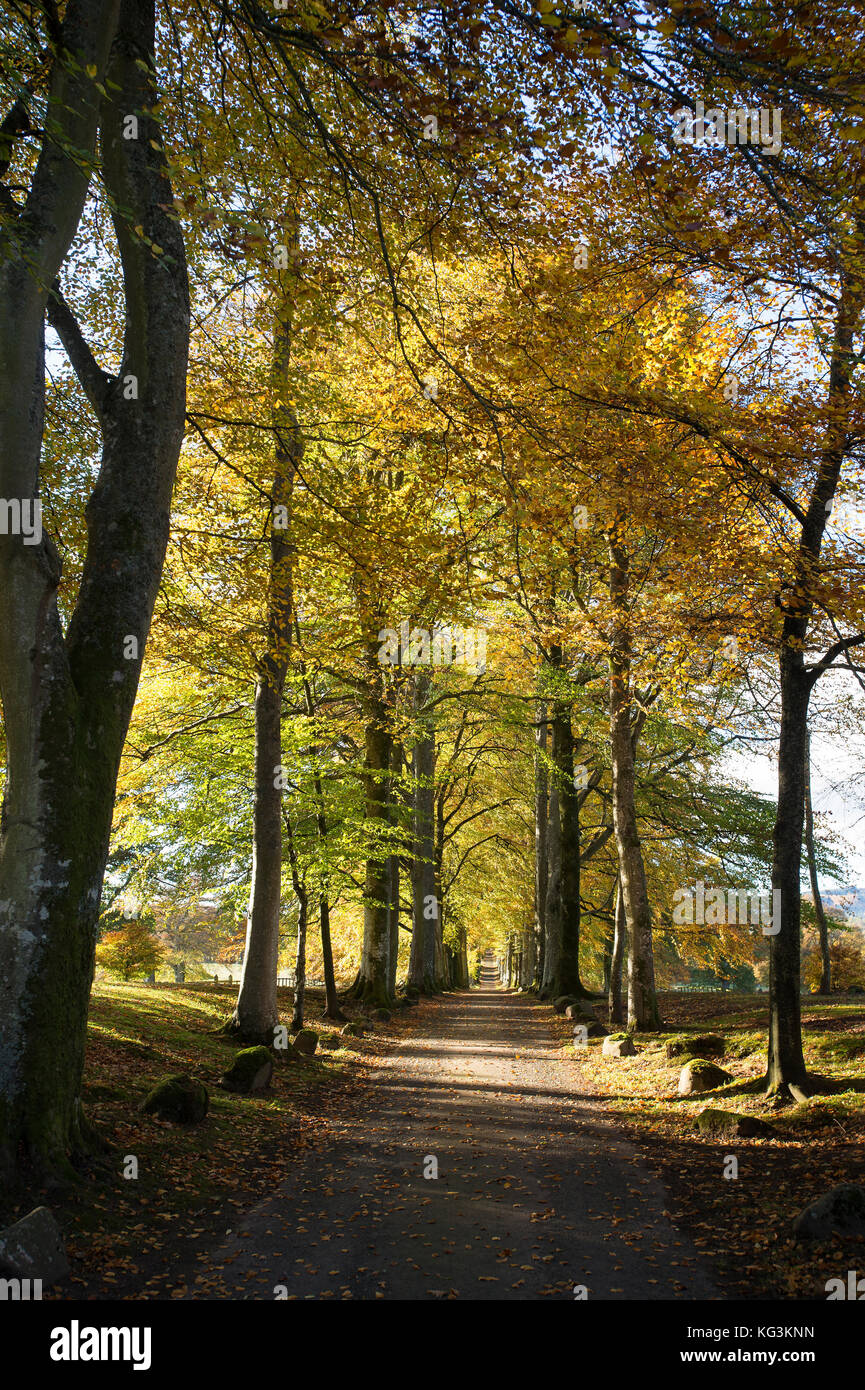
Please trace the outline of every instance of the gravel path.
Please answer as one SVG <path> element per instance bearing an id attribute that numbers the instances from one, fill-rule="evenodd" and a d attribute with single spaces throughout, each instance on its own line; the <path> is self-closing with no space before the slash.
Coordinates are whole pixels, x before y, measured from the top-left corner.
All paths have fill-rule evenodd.
<path id="1" fill-rule="evenodd" d="M 496 1299 L 576 1298 L 575 1287 L 585 1286 L 588 1299 L 710 1299 L 718 1297 L 692 1242 L 665 1217 L 665 1192 L 596 1101 L 583 1093 L 573 1050 L 562 1050 L 551 1026 L 549 1006 L 486 984 L 481 989 L 423 1002 L 400 1020 L 366 1085 L 350 1097 L 346 1109 L 324 1121 L 319 1145 L 292 1158 L 284 1185 L 249 1213 L 220 1249 L 210 1252 L 188 1297 L 210 1299 Z"/>

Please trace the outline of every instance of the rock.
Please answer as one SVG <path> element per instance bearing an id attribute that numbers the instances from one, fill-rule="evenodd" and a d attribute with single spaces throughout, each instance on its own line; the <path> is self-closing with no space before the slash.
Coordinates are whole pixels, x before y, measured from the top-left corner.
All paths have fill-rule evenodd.
<path id="1" fill-rule="evenodd" d="M 610 1035 L 609 1029 L 595 1019 L 582 1025 L 576 1026 L 585 1026 L 587 1031 L 588 1038 L 605 1038 Z"/>
<path id="2" fill-rule="evenodd" d="M 336 1050 L 341 1046 L 339 1038 L 331 1034 L 325 1034 L 320 1037 L 319 1042 L 319 1047 L 323 1050 Z"/>
<path id="3" fill-rule="evenodd" d="M 686 1095 L 713 1090 L 733 1080 L 733 1076 L 722 1068 L 702 1059 L 693 1059 L 685 1064 L 680 1073 L 678 1089 L 680 1095 Z"/>
<path id="4" fill-rule="evenodd" d="M 386 1023 L 390 1021 L 392 1016 L 389 1010 L 385 1008 L 378 1008 L 373 1011 L 372 1016 L 375 1020 Z"/>
<path id="5" fill-rule="evenodd" d="M 700 1112 L 696 1118 L 696 1126 L 701 1132 L 722 1138 L 744 1138 L 777 1137 L 777 1132 L 773 1125 L 756 1117 L 749 1116 L 714 1108 L 707 1107 Z"/>
<path id="6" fill-rule="evenodd" d="M 349 1022 L 344 1025 L 341 1031 L 342 1036 L 355 1037 L 361 1037 L 368 1031 L 364 1024 L 357 1022 Z"/>
<path id="7" fill-rule="evenodd" d="M 796 1239 L 828 1239 L 834 1236 L 848 1237 L 865 1236 L 865 1188 L 851 1184 L 842 1184 L 832 1189 L 803 1210 L 793 1221 L 793 1234 Z"/>
<path id="8" fill-rule="evenodd" d="M 294 1049 L 303 1056 L 312 1056 L 315 1052 L 319 1042 L 319 1035 L 313 1030 L 309 1028 L 303 1028 L 297 1034 L 294 1040 Z"/>
<path id="9" fill-rule="evenodd" d="M 702 1035 L 684 1037 L 673 1040 L 666 1044 L 666 1054 L 668 1058 L 683 1057 L 701 1058 L 720 1057 L 724 1055 L 726 1048 L 725 1040 L 719 1035 L 706 1034 Z"/>
<path id="10" fill-rule="evenodd" d="M 608 1057 L 622 1057 L 636 1055 L 636 1050 L 632 1038 L 626 1034 L 612 1034 L 605 1037 L 602 1051 L 602 1055 Z"/>
<path id="11" fill-rule="evenodd" d="M 414 999 L 416 1000 L 420 992 L 419 987 L 412 985 L 407 985 L 405 989 L 405 994 L 406 998 Z"/>
<path id="12" fill-rule="evenodd" d="M 240 1050 L 236 1055 L 232 1066 L 221 1079 L 220 1084 L 224 1089 L 243 1094 L 265 1090 L 270 1083 L 273 1072 L 273 1058 L 268 1048 L 260 1046 Z M 286 1057 L 292 1049 L 285 1049 Z"/>
<path id="13" fill-rule="evenodd" d="M 578 1005 L 580 1001 L 574 996 L 565 995 L 557 998 L 553 1001 L 553 1005 L 554 1011 L 558 1014 L 563 1014 L 569 1006 Z"/>
<path id="14" fill-rule="evenodd" d="M 565 1017 L 572 1020 L 576 1020 L 583 1019 L 587 1021 L 594 1021 L 596 1017 L 594 1011 L 588 1003 L 584 1001 L 580 1001 L 567 1005 L 564 1011 Z"/>
<path id="15" fill-rule="evenodd" d="M 579 1039 L 583 1038 L 587 1040 L 593 1038 L 606 1038 L 609 1034 L 609 1030 L 596 1020 L 591 1022 L 585 1021 L 576 1024 L 574 1028 L 574 1046 L 578 1048 L 584 1045 Z"/>
<path id="16" fill-rule="evenodd" d="M 141 1111 L 175 1123 L 184 1124 L 194 1124 L 203 1120 L 208 1110 L 209 1099 L 206 1087 L 185 1074 L 178 1074 L 167 1078 L 152 1089 L 140 1107 Z"/>
<path id="17" fill-rule="evenodd" d="M 7 1275 L 16 1278 L 37 1279 L 47 1284 L 52 1284 L 66 1276 L 69 1268 L 63 1241 L 58 1224 L 49 1208 L 42 1206 L 36 1208 L 18 1221 L 0 1232 L 0 1266 Z"/>

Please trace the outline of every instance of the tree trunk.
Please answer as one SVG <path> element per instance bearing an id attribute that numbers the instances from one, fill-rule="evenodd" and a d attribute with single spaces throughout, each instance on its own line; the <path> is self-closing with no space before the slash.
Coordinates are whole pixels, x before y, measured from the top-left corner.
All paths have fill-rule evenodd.
<path id="1" fill-rule="evenodd" d="M 411 874 L 413 913 L 413 926 L 408 983 L 422 993 L 434 992 L 437 923 L 440 913 L 436 879 L 435 814 L 435 734 L 431 719 L 424 711 L 429 697 L 430 679 L 424 672 L 417 672 L 414 683 L 414 707 L 418 730 L 413 752 L 413 837 Z"/>
<path id="2" fill-rule="evenodd" d="M 609 997 L 612 964 L 612 959 L 615 931 L 611 930 L 604 935 L 602 958 L 602 981 L 601 992 L 604 996 Z"/>
<path id="3" fill-rule="evenodd" d="M 346 1017 L 339 1007 L 334 970 L 329 907 L 329 882 L 326 870 L 327 860 L 327 838 L 328 830 L 322 784 L 317 761 L 320 751 L 314 744 L 311 751 L 314 767 L 314 785 L 317 807 L 316 819 L 317 835 L 322 866 L 319 896 L 319 921 L 326 1003 L 324 1016 L 333 1021 L 344 1022 Z M 302 665 L 304 691 L 307 714 L 314 729 L 316 709 L 312 686 Z M 300 647 L 300 631 L 295 612 L 295 629 Z"/>
<path id="4" fill-rule="evenodd" d="M 441 790 L 435 797 L 434 887 L 437 915 L 433 922 L 433 992 L 439 992 L 446 987 L 444 965 L 444 923 L 445 901 L 443 882 L 443 868 L 445 837 L 445 791 Z"/>
<path id="5" fill-rule="evenodd" d="M 470 988 L 471 983 L 468 964 L 467 941 L 467 929 L 461 925 L 459 932 L 457 959 L 457 978 L 455 983 L 457 988 L 466 990 Z"/>
<path id="6" fill-rule="evenodd" d="M 531 990 L 534 984 L 536 965 L 536 938 L 533 923 L 523 931 L 523 943 L 521 955 L 522 959 L 520 982 L 520 987 L 525 990 Z"/>
<path id="7" fill-rule="evenodd" d="M 245 1042 L 272 1046 L 278 1015 L 276 988 L 282 884 L 282 804 L 285 779 L 282 765 L 281 710 L 292 635 L 293 589 L 293 550 L 286 521 L 290 518 L 295 474 L 301 460 L 303 446 L 291 400 L 291 354 L 294 300 L 293 269 L 281 274 L 281 298 L 275 318 L 271 416 L 275 442 L 275 465 L 270 514 L 270 570 L 268 583 L 265 651 L 258 664 L 254 703 L 255 740 L 254 753 L 253 849 L 247 934 L 237 1006 L 225 1029 Z M 285 241 L 296 250 L 299 233 L 289 214 Z"/>
<path id="8" fill-rule="evenodd" d="M 609 1002 L 608 1020 L 611 1025 L 625 1023 L 622 996 L 622 974 L 627 927 L 621 883 L 617 879 L 614 936 L 610 967 Z"/>
<path id="9" fill-rule="evenodd" d="M 298 921 L 295 962 L 295 980 L 292 1017 L 290 1024 L 290 1032 L 297 1032 L 303 1027 L 304 1019 L 306 979 L 306 951 L 308 916 L 308 896 L 305 883 L 301 874 L 289 813 L 283 808 L 287 846 L 293 887 L 298 904 Z"/>
<path id="10" fill-rule="evenodd" d="M 319 899 L 319 916 L 326 1000 L 325 1017 L 334 1021 L 345 1021 L 346 1017 L 340 1008 L 336 988 L 333 960 L 328 895 L 326 889 L 322 889 Z"/>
<path id="11" fill-rule="evenodd" d="M 308 899 L 306 891 L 302 884 L 298 881 L 295 888 L 298 898 L 299 909 L 298 914 L 298 927 L 295 969 L 295 985 L 293 1009 L 290 1030 L 293 1034 L 303 1028 L 304 1020 L 306 979 L 306 949 L 308 914 Z"/>
<path id="12" fill-rule="evenodd" d="M 548 833 L 549 878 L 545 909 L 546 940 L 541 998 L 554 998 L 567 993 L 582 997 L 589 995 L 581 983 L 579 969 L 579 945 L 581 918 L 580 893 L 580 833 L 579 816 L 580 800 L 574 785 L 574 752 L 570 700 L 555 699 L 551 709 L 551 750 L 552 780 L 551 811 Z M 561 648 L 553 648 L 552 663 L 559 671 L 565 666 Z"/>
<path id="13" fill-rule="evenodd" d="M 613 820 L 619 867 L 619 875 L 628 931 L 628 1027 L 633 1030 L 650 1031 L 659 1029 L 661 1024 L 655 988 L 651 915 L 636 812 L 634 764 L 637 722 L 634 716 L 632 696 L 628 557 L 613 528 L 608 538 L 610 567 L 609 578 L 613 625 L 610 653 L 610 706 Z"/>
<path id="14" fill-rule="evenodd" d="M 158 102 L 153 65 L 154 13 L 150 0 L 69 0 L 64 11 L 60 57 L 52 66 L 47 109 L 38 124 L 46 131 L 25 205 L 0 251 L 0 496 L 28 501 L 38 498 L 44 398 L 44 319 L 48 298 L 81 216 L 96 142 L 98 83 L 109 81 L 100 124 L 104 175 L 113 206 L 123 271 L 126 322 L 120 376 L 114 379 L 99 368 L 73 316 L 55 292 L 53 321 L 102 428 L 103 452 L 99 474 L 86 508 L 87 548 L 76 606 L 64 636 L 56 599 L 62 564 L 50 536 L 31 546 L 19 535 L 0 535 L 0 686 L 7 744 L 7 777 L 0 820 L 0 1168 L 10 1174 L 29 1163 L 42 1172 L 68 1171 L 68 1157 L 95 1143 L 79 1104 L 86 1026 L 103 873 L 108 850 L 117 774 L 164 562 L 171 496 L 183 432 L 189 313 L 184 245 L 176 220 L 159 127 L 149 114 Z M 139 112 L 139 139 L 122 139 L 122 112 Z M 164 248 L 161 257 L 150 252 L 148 240 Z"/>
<path id="15" fill-rule="evenodd" d="M 395 998 L 399 951 L 400 884 L 400 856 L 395 842 L 388 858 L 388 991 L 391 998 Z M 394 739 L 391 750 L 391 773 L 389 787 L 389 818 L 392 831 L 396 834 L 399 826 L 400 814 L 396 792 L 403 755 L 401 745 Z"/>
<path id="16" fill-rule="evenodd" d="M 802 1098 L 808 1090 L 801 1031 L 801 900 L 800 877 L 804 821 L 809 697 L 820 670 L 806 671 L 804 655 L 816 589 L 820 582 L 820 553 L 830 505 L 836 490 L 847 448 L 852 406 L 851 380 L 856 358 L 852 344 L 863 308 L 863 287 L 860 273 L 842 273 L 830 367 L 827 418 L 818 473 L 803 521 L 790 592 L 782 605 L 784 615 L 780 655 L 781 726 L 778 759 L 778 803 L 773 838 L 772 888 L 780 892 L 781 928 L 769 934 L 769 1022 L 767 1092 Z"/>
<path id="17" fill-rule="evenodd" d="M 806 743 L 805 791 L 805 838 L 814 909 L 819 935 L 821 963 L 820 995 L 827 995 L 831 993 L 831 963 L 828 924 L 819 886 L 815 846 L 810 767 L 810 736 Z"/>
<path id="18" fill-rule="evenodd" d="M 786 648 L 781 657 L 781 728 L 779 744 L 779 791 L 774 836 L 772 889 L 780 889 L 781 919 L 780 930 L 769 938 L 769 972 L 770 1012 L 767 1087 L 770 1093 L 785 1091 L 791 1085 L 804 1089 L 807 1083 L 801 1032 L 800 967 L 801 936 L 800 921 L 801 906 L 800 883 L 805 786 L 805 768 L 809 688 L 801 652 Z"/>
<path id="19" fill-rule="evenodd" d="M 546 910 L 546 897 L 548 885 L 548 857 L 547 844 L 549 809 L 548 772 L 546 762 L 547 740 L 547 706 L 545 700 L 538 703 L 535 766 L 535 919 L 537 942 L 537 957 L 533 983 L 540 990 L 542 986 L 545 960 Z"/>
<path id="20" fill-rule="evenodd" d="M 389 789 L 391 757 L 391 736 L 389 712 L 384 696 L 377 639 L 372 638 L 367 641 L 366 662 L 369 675 L 365 697 L 367 720 L 365 732 L 365 816 L 369 845 L 367 851 L 364 896 L 364 930 L 361 965 L 353 990 L 354 997 L 378 1007 L 387 1007 L 392 1001 L 389 984 L 390 926 L 389 902 L 390 894 L 390 860 L 388 850 L 390 815 Z"/>

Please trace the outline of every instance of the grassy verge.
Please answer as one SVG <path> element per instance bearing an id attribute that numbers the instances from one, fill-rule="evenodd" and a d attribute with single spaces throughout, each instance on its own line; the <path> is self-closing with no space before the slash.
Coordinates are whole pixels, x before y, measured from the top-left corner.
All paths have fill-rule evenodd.
<path id="1" fill-rule="evenodd" d="M 803 1105 L 780 1107 L 763 1095 L 760 1080 L 766 1071 L 766 998 L 750 995 L 669 993 L 660 997 L 666 1032 L 660 1035 L 635 1035 L 637 1056 L 619 1059 L 603 1058 L 600 1041 L 574 1052 L 590 1089 L 612 1110 L 669 1189 L 671 1216 L 687 1228 L 716 1271 L 720 1291 L 727 1297 L 826 1298 L 825 1281 L 855 1268 L 865 1274 L 865 1242 L 835 1240 L 822 1244 L 793 1241 L 790 1224 L 798 1212 L 828 1189 L 842 1182 L 865 1183 L 865 1001 L 850 997 L 803 1001 L 805 1052 L 809 1070 L 824 1079 L 820 1094 Z M 684 1058 L 668 1059 L 665 1045 L 673 1038 L 708 1032 L 722 1035 L 726 1054 L 717 1063 L 733 1075 L 733 1081 L 709 1093 L 679 1097 L 677 1084 Z M 774 1124 L 777 1137 L 751 1139 L 709 1138 L 696 1130 L 696 1116 L 707 1105 L 754 1116 Z M 738 1159 L 738 1177 L 724 1177 L 728 1156 Z M 573 1025 L 561 1023 L 563 1042 Z"/>
<path id="2" fill-rule="evenodd" d="M 322 1112 L 334 1103 L 354 1072 L 344 1042 L 359 1056 L 356 1039 L 340 1039 L 340 1048 L 296 1063 L 277 1063 L 269 1090 L 257 1096 L 239 1096 L 217 1086 L 238 1046 L 216 1032 L 231 1012 L 236 995 L 236 987 L 118 986 L 96 985 L 91 1000 L 83 1100 L 86 1114 L 111 1146 L 104 1162 L 94 1163 L 82 1176 L 81 1187 L 27 1193 L 27 1200 L 3 1214 L 10 1221 L 40 1202 L 50 1205 L 64 1230 L 73 1274 L 53 1296 L 64 1298 L 154 1298 L 170 1287 L 182 1290 L 183 1271 L 193 1268 L 197 1250 L 226 1234 L 239 1214 L 281 1181 L 292 1155 L 311 1141 Z M 139 1105 L 158 1080 L 182 1071 L 207 1085 L 211 1102 L 206 1120 L 194 1126 L 173 1125 L 139 1113 Z M 320 1021 L 324 1000 L 308 996 L 307 1021 L 318 1033 L 339 1036 L 338 1027 Z M 288 1023 L 292 1005 L 291 990 L 280 990 L 280 1019 Z M 137 1159 L 137 1177 L 123 1176 L 134 1169 L 129 1159 Z"/>

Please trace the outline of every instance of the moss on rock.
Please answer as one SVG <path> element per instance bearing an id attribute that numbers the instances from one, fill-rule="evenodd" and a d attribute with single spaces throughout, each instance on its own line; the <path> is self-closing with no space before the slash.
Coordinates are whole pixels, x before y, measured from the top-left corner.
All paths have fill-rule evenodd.
<path id="1" fill-rule="evenodd" d="M 179 1124 L 192 1124 L 200 1122 L 207 1114 L 209 1099 L 207 1089 L 202 1083 L 194 1081 L 187 1074 L 177 1074 L 167 1078 L 153 1088 L 140 1106 L 142 1112 Z"/>
<path id="2" fill-rule="evenodd" d="M 220 1084 L 224 1089 L 244 1094 L 264 1090 L 270 1083 L 273 1071 L 273 1058 L 268 1048 L 260 1046 L 243 1049 L 238 1052 L 231 1067 L 221 1079 Z"/>

